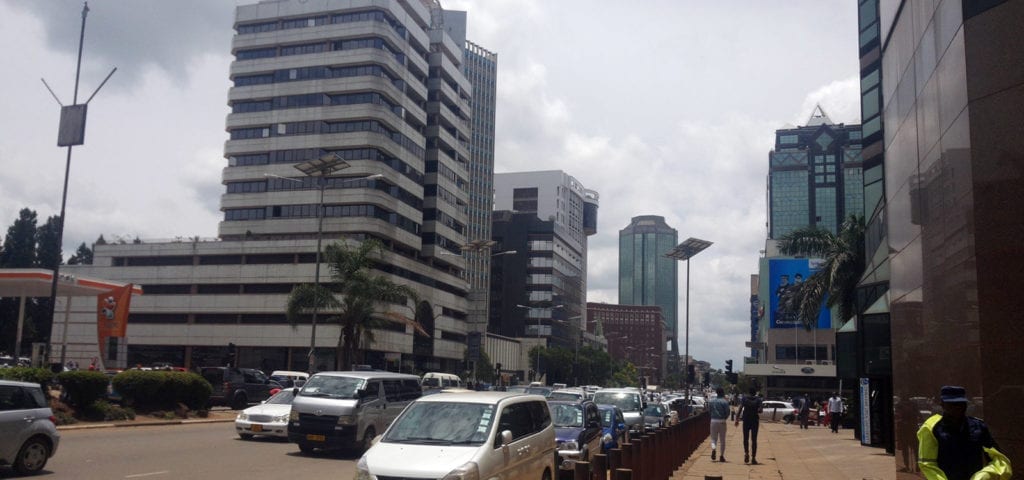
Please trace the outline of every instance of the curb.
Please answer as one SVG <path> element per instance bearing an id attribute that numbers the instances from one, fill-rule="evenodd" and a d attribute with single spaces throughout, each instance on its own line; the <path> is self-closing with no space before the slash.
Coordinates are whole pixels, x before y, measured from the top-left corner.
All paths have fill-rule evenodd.
<path id="1" fill-rule="evenodd" d="M 138 427 L 168 425 L 178 425 L 216 423 L 222 423 L 233 422 L 235 419 L 183 419 L 179 420 L 169 420 L 163 421 L 159 420 L 149 421 L 143 421 L 127 423 L 111 423 L 78 425 L 64 425 L 56 427 L 58 431 L 83 430 L 106 428 L 115 428 Z"/>

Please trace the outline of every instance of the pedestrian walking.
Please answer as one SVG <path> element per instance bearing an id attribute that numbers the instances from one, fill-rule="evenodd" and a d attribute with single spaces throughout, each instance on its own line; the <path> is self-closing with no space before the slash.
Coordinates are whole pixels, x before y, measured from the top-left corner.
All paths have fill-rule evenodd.
<path id="1" fill-rule="evenodd" d="M 734 426 L 738 426 L 741 419 L 743 423 L 743 433 L 744 463 L 748 462 L 752 465 L 758 464 L 756 459 L 757 449 L 757 437 L 759 426 L 759 416 L 762 409 L 762 399 L 757 393 L 756 387 L 749 388 L 749 395 L 744 397 L 739 409 Z M 748 438 L 750 442 L 748 445 Z"/>
<path id="2" fill-rule="evenodd" d="M 919 447 L 918 454 L 918 466 L 928 480 L 968 480 L 972 479 L 1007 480 L 1012 476 L 1012 472 L 1009 459 L 1000 451 L 984 421 L 974 417 L 966 416 L 967 401 L 965 388 L 957 386 L 943 386 L 940 391 L 943 413 L 933 415 L 922 425 L 917 434 Z"/>
<path id="3" fill-rule="evenodd" d="M 718 458 L 720 462 L 726 462 L 725 454 L 727 422 L 730 414 L 730 410 L 729 402 L 724 398 L 724 388 L 717 388 L 716 391 L 717 396 L 708 403 L 708 409 L 710 413 L 711 420 L 710 426 L 711 448 L 712 448 L 711 457 L 712 461 L 716 461 L 716 450 L 720 453 Z"/>
<path id="4" fill-rule="evenodd" d="M 828 410 L 830 417 L 830 425 L 832 433 L 838 433 L 845 407 L 843 401 L 838 393 L 833 393 L 828 402 Z"/>
<path id="5" fill-rule="evenodd" d="M 810 411 L 810 402 L 806 394 L 805 394 L 798 398 L 799 405 L 798 406 L 798 413 L 799 425 L 801 429 L 808 429 L 808 419 Z"/>

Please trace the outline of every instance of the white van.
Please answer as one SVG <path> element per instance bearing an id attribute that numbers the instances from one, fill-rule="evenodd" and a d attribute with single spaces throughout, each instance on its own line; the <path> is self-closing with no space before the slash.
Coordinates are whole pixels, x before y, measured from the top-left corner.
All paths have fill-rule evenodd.
<path id="1" fill-rule="evenodd" d="M 440 393 L 423 397 L 410 404 L 385 433 L 359 460 L 356 467 L 356 478 L 446 478 L 552 480 L 558 472 L 555 465 L 556 454 L 555 432 L 548 404 L 542 396 L 502 392 L 467 392 L 463 393 Z"/>
<path id="2" fill-rule="evenodd" d="M 309 377 L 309 374 L 305 372 L 280 370 L 276 370 L 270 375 L 270 379 L 279 383 L 284 388 L 301 387 Z"/>
<path id="3" fill-rule="evenodd" d="M 450 373 L 432 372 L 428 372 L 423 375 L 420 382 L 422 390 L 453 388 L 464 388 L 465 386 L 459 376 Z"/>
<path id="4" fill-rule="evenodd" d="M 300 389 L 296 387 L 288 424 L 288 440 L 298 444 L 301 452 L 310 453 L 316 449 L 331 450 L 352 447 L 367 449 L 375 436 L 384 431 L 409 403 L 423 395 L 419 386 L 419 376 L 379 371 L 344 371 L 340 372 L 319 372 L 310 377 Z"/>

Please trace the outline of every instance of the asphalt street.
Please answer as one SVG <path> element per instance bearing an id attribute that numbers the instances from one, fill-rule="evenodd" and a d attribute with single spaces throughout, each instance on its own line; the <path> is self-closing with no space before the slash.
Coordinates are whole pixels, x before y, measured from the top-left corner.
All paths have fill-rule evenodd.
<path id="1" fill-rule="evenodd" d="M 168 479 L 293 478 L 297 475 L 306 478 L 353 478 L 357 455 L 352 453 L 305 456 L 299 453 L 298 447 L 283 440 L 269 439 L 242 440 L 234 433 L 234 423 L 213 423 L 71 430 L 61 432 L 61 443 L 56 455 L 50 460 L 41 475 L 32 478 L 57 479 L 140 479 L 155 480 Z M 15 478 L 15 473 L 9 468 L 0 468 L 0 478 Z"/>

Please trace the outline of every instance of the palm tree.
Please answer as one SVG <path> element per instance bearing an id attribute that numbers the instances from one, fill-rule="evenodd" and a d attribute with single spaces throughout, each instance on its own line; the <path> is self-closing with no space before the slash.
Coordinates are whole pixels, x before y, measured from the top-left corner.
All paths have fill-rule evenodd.
<path id="1" fill-rule="evenodd" d="M 827 307 L 838 308 L 840 324 L 856 314 L 856 286 L 865 270 L 865 225 L 863 216 L 851 215 L 842 224 L 838 234 L 815 226 L 801 228 L 784 235 L 780 242 L 780 251 L 785 254 L 821 257 L 824 261 L 823 267 L 800 285 L 790 287 L 781 300 L 783 310 L 795 312 L 807 331 L 811 329 L 827 296 Z"/>
<path id="2" fill-rule="evenodd" d="M 413 325 L 418 334 L 424 332 L 413 319 L 397 313 L 382 311 L 383 304 L 394 303 L 406 305 L 410 298 L 415 304 L 417 293 L 408 286 L 396 284 L 386 277 L 373 272 L 373 268 L 383 251 L 383 246 L 378 240 L 368 239 L 353 248 L 345 243 L 327 245 L 324 258 L 330 269 L 333 282 L 326 285 L 301 284 L 295 287 L 288 298 L 287 315 L 290 324 L 295 327 L 301 314 L 316 308 L 320 312 L 329 313 L 324 323 L 338 323 L 341 327 L 337 345 L 336 368 L 340 370 L 350 369 L 360 357 L 360 345 L 371 345 L 374 341 L 373 328 L 382 326 L 390 319 Z"/>

